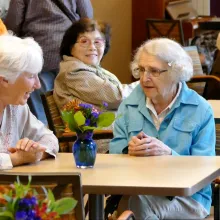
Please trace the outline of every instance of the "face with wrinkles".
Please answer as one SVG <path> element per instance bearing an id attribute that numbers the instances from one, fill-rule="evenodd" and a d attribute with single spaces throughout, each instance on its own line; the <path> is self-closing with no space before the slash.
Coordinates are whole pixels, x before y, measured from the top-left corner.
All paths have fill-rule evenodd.
<path id="1" fill-rule="evenodd" d="M 4 97 L 6 97 L 4 102 L 8 102 L 4 104 L 20 105 L 23 105 L 27 103 L 28 98 L 29 98 L 31 93 L 36 89 L 38 89 L 41 87 L 40 82 L 38 76 L 38 74 L 33 74 L 26 72 L 24 72 L 17 77 L 16 81 L 12 84 L 10 83 L 2 77 L 0 77 L 1 79 L 0 78 L 1 85 L 4 90 Z"/>
<path id="2" fill-rule="evenodd" d="M 82 33 L 78 36 L 77 41 L 72 48 L 71 53 L 72 56 L 80 60 L 86 64 L 89 65 L 99 65 L 100 62 L 103 56 L 104 51 L 105 47 L 105 41 L 101 33 L 97 30 L 94 30 L 96 31 Z"/>

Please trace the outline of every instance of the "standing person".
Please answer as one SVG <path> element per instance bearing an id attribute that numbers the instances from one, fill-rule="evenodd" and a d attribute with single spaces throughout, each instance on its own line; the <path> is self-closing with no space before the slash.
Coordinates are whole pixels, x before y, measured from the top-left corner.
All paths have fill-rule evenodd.
<path id="1" fill-rule="evenodd" d="M 0 18 L 3 19 L 6 17 L 9 6 L 10 0 L 0 0 Z"/>
<path id="2" fill-rule="evenodd" d="M 46 118 L 40 97 L 40 93 L 43 93 L 54 88 L 54 80 L 58 72 L 59 62 L 60 62 L 59 49 L 65 31 L 70 27 L 73 22 L 78 20 L 83 17 L 93 18 L 93 9 L 90 0 L 68 0 L 64 1 L 60 0 L 11 0 L 5 23 L 8 30 L 12 30 L 17 36 L 22 37 L 31 36 L 39 43 L 43 50 L 44 56 L 44 64 L 42 72 L 38 75 L 41 83 L 41 89 L 32 93 L 29 104 L 32 111 L 36 116 L 40 120 L 44 123 L 47 123 Z"/>

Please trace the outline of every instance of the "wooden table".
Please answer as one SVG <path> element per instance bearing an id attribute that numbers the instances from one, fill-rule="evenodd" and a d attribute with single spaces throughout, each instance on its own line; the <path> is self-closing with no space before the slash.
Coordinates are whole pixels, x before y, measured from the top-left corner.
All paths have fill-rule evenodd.
<path id="1" fill-rule="evenodd" d="M 81 172 L 82 178 L 83 192 L 90 194 L 121 194 L 134 195 L 143 194 L 171 196 L 190 196 L 211 182 L 220 175 L 220 157 L 183 156 L 169 156 L 147 157 L 134 157 L 126 155 L 97 154 L 96 163 L 94 169 L 79 169 L 75 167 L 74 160 L 71 153 L 59 153 L 56 160 L 48 159 L 35 164 L 17 167 L 10 170 L 1 171 L 7 173 L 25 173 L 34 174 L 39 173 L 47 175 L 47 173 L 56 173 L 59 179 L 59 173 L 66 174 L 76 172 Z M 103 215 L 101 211 L 97 209 L 95 215 L 99 212 Z"/>
<path id="2" fill-rule="evenodd" d="M 214 114 L 214 116 L 216 124 L 220 124 L 220 100 L 208 100 L 208 101 L 212 107 Z"/>

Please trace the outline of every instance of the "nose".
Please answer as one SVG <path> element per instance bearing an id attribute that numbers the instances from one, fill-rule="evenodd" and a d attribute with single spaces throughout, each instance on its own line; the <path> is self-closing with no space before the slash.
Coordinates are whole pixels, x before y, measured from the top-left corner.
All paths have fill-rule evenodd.
<path id="1" fill-rule="evenodd" d="M 34 87 L 36 89 L 40 89 L 41 87 L 41 85 L 38 75 L 36 75 Z"/>
<path id="2" fill-rule="evenodd" d="M 150 81 L 151 79 L 151 74 L 147 71 L 145 69 L 145 71 L 142 77 L 143 77 L 143 81 Z"/>
<path id="3" fill-rule="evenodd" d="M 96 48 L 94 42 L 91 41 L 89 44 L 88 48 L 91 50 L 96 50 Z"/>

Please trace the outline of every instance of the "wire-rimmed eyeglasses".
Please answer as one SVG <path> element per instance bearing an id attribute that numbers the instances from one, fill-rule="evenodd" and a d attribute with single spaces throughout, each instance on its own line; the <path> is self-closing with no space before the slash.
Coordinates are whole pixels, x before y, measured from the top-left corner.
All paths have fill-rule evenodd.
<path id="1" fill-rule="evenodd" d="M 97 48 L 100 48 L 104 46 L 105 44 L 105 40 L 101 38 L 96 38 L 95 40 L 91 40 L 91 39 L 85 37 L 81 37 L 78 41 L 75 42 L 77 43 L 82 47 L 86 48 L 90 46 L 88 45 L 95 44 L 93 45 Z"/>
<path id="2" fill-rule="evenodd" d="M 135 74 L 140 75 L 138 76 L 143 76 L 144 74 L 145 73 L 154 77 L 159 77 L 161 73 L 169 71 L 167 70 L 161 70 L 154 68 L 145 69 L 144 67 L 139 67 L 135 69 L 134 70 Z"/>

